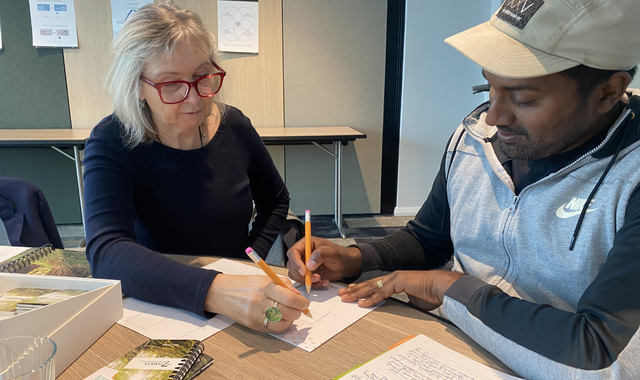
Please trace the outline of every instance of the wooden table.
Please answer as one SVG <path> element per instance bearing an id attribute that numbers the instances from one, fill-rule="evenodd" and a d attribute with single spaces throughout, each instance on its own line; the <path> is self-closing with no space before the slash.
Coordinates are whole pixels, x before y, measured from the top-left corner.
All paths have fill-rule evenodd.
<path id="1" fill-rule="evenodd" d="M 75 162 L 82 221 L 84 226 L 84 217 L 83 178 L 82 180 L 83 170 L 82 163 L 84 146 L 91 133 L 91 129 L 0 129 L 0 147 L 13 148 L 27 148 L 50 147 Z M 60 149 L 69 147 L 73 149 L 74 156 L 72 156 Z"/>
<path id="2" fill-rule="evenodd" d="M 366 134 L 347 126 L 340 126 L 336 127 L 297 127 L 275 128 L 256 128 L 265 145 L 280 145 L 313 144 L 331 156 L 334 160 L 334 179 L 335 185 L 334 200 L 334 219 L 343 238 L 345 237 L 342 227 L 342 147 L 350 141 L 354 141 L 359 138 L 366 138 Z M 0 147 L 18 148 L 25 147 L 42 147 L 49 146 L 75 162 L 82 220 L 84 226 L 84 211 L 83 182 L 82 178 L 83 170 L 82 162 L 84 146 L 91 133 L 91 129 L 0 129 Z M 74 157 L 60 149 L 66 147 L 73 147 Z M 333 144 L 333 152 L 320 144 L 329 143 Z"/>
<path id="3" fill-rule="evenodd" d="M 214 358 L 213 364 L 195 379 L 201 380 L 210 379 L 330 379 L 385 352 L 388 347 L 412 334 L 423 334 L 464 355 L 506 373 L 516 375 L 457 328 L 430 315 L 416 310 L 396 300 L 388 299 L 385 303 L 310 353 L 265 333 L 256 332 L 238 324 L 229 327 L 205 340 L 205 352 Z M 75 380 L 82 379 L 146 341 L 147 338 L 122 326 L 116 324 L 59 376 L 57 380 Z M 167 255 L 177 260 L 191 265 L 202 266 L 214 262 L 215 258 L 198 258 L 183 256 Z M 273 267 L 280 274 L 286 274 L 286 269 Z"/>

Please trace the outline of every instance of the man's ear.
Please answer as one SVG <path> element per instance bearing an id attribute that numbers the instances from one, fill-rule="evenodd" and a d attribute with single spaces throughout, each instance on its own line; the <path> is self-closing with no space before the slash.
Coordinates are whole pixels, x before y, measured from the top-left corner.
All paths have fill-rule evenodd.
<path id="1" fill-rule="evenodd" d="M 621 100 L 624 95 L 626 90 L 632 79 L 628 73 L 624 71 L 619 71 L 614 74 L 605 82 L 596 87 L 599 97 L 597 107 L 597 112 L 603 114 L 608 112 Z"/>

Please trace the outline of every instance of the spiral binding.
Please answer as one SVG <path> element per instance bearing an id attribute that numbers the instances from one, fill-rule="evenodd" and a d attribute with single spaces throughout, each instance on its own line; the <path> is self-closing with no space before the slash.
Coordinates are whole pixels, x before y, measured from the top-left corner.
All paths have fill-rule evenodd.
<path id="1" fill-rule="evenodd" d="M 16 259 L 12 261 L 0 266 L 0 272 L 5 273 L 12 273 L 16 271 L 25 267 L 35 261 L 47 255 L 53 251 L 53 248 L 51 244 L 46 244 L 32 251 L 27 254 Z"/>
<path id="2" fill-rule="evenodd" d="M 187 373 L 191 368 L 194 363 L 203 351 L 205 346 L 199 340 L 191 349 L 187 354 L 187 357 L 181 362 L 180 369 L 172 373 L 168 378 L 168 380 L 183 380 Z"/>

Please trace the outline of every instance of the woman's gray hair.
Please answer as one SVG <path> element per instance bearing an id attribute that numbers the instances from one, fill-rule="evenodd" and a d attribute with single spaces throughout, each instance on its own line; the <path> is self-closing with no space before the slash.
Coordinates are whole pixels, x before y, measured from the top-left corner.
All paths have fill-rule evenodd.
<path id="1" fill-rule="evenodd" d="M 131 14 L 111 44 L 111 59 L 105 84 L 113 102 L 114 112 L 125 127 L 124 136 L 126 145 L 132 147 L 144 142 L 150 143 L 157 136 L 149 108 L 145 101 L 139 99 L 140 85 L 139 78 L 146 64 L 165 60 L 174 52 L 176 43 L 188 39 L 199 45 L 202 50 L 207 53 L 212 61 L 218 64 L 215 37 L 207 30 L 199 16 L 195 13 L 171 4 L 148 4 Z M 224 107 L 218 105 L 221 115 Z"/>

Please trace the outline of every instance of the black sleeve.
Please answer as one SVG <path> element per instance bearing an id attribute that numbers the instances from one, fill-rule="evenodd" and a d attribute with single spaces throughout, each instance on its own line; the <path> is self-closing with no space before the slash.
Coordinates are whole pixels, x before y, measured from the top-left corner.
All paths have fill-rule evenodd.
<path id="1" fill-rule="evenodd" d="M 431 269 L 440 267 L 449 261 L 453 253 L 453 246 L 450 234 L 450 228 L 449 207 L 447 198 L 446 181 L 445 154 L 442 159 L 439 171 L 433 183 L 431 192 L 419 211 L 414 220 L 410 221 L 404 228 L 383 238 L 370 243 L 357 245 L 363 256 L 363 264 L 362 271 L 375 270 Z"/>
<path id="2" fill-rule="evenodd" d="M 119 147 L 114 146 L 112 139 L 95 135 L 96 127 L 86 145 L 84 161 L 84 173 L 87 246 L 86 255 L 92 269 L 92 276 L 98 278 L 121 279 L 123 293 L 148 302 L 182 308 L 202 316 L 205 316 L 204 305 L 208 290 L 218 272 L 194 267 L 179 263 L 159 253 L 144 247 L 136 242 L 134 200 L 135 187 L 133 177 Z"/>

